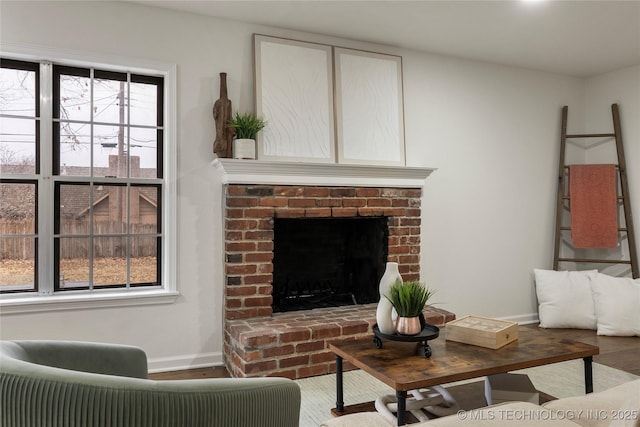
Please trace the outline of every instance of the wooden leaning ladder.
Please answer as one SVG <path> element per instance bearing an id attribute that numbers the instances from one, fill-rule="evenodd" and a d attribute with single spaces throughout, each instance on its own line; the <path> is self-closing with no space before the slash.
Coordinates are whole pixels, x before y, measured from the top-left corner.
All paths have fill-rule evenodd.
<path id="1" fill-rule="evenodd" d="M 640 277 L 631 209 L 625 159 L 623 145 L 618 108 L 617 104 L 611 104 L 614 132 L 598 134 L 567 134 L 567 125 L 568 107 L 564 106 L 562 110 L 561 141 L 559 167 L 559 177 L 557 199 L 555 230 L 555 240 L 553 269 L 558 270 L 559 264 L 563 262 L 617 264 L 630 264 L 633 279 Z M 618 163 L 616 168 L 620 184 L 620 193 L 617 197 L 619 203 L 621 202 L 624 214 L 625 226 L 618 229 L 619 233 L 626 234 L 630 260 L 595 259 L 583 258 L 560 258 L 561 232 L 571 230 L 571 226 L 562 226 L 563 203 L 571 198 L 565 192 L 565 180 L 567 176 L 568 167 L 565 163 L 566 140 L 577 138 L 606 138 L 612 136 L 615 140 Z"/>

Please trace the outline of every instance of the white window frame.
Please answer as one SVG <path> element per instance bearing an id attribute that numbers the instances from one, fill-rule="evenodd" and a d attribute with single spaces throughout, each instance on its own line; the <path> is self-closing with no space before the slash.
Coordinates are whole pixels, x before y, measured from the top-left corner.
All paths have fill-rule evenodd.
<path id="1" fill-rule="evenodd" d="M 164 79 L 163 174 L 162 209 L 161 286 L 151 289 L 141 287 L 68 291 L 52 293 L 47 291 L 0 294 L 0 315 L 32 312 L 173 303 L 179 295 L 176 277 L 177 251 L 177 128 L 176 123 L 177 90 L 177 68 L 175 64 L 140 59 L 40 47 L 35 46 L 0 42 L 0 55 L 7 58 L 35 62 L 53 62 L 76 67 L 97 68 L 141 74 L 162 75 Z M 38 283 L 53 283 L 53 215 L 39 215 L 39 264 L 48 267 L 39 269 Z M 39 206 L 47 206 L 46 210 L 53 209 L 53 182 L 50 162 L 41 162 L 39 181 Z M 51 159 L 52 118 L 50 114 L 53 108 L 42 108 L 40 121 L 41 157 Z M 41 106 L 51 107 L 51 65 L 46 73 L 41 66 L 40 87 Z"/>

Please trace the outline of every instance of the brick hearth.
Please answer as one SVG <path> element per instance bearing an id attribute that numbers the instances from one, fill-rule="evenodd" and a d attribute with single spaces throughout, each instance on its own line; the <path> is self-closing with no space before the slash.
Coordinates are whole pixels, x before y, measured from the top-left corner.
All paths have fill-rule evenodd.
<path id="1" fill-rule="evenodd" d="M 405 280 L 420 280 L 420 231 L 422 190 L 418 188 L 391 188 L 228 184 L 226 188 L 225 221 L 225 341 L 224 345 L 225 363 L 232 375 L 240 377 L 249 376 L 278 375 L 299 378 L 331 372 L 332 356 L 327 349 L 327 339 L 366 336 L 375 320 L 375 304 L 277 314 L 272 316 L 272 290 L 274 218 L 330 218 L 385 217 L 388 221 L 388 261 L 399 263 L 399 271 Z"/>
<path id="2" fill-rule="evenodd" d="M 376 303 L 367 305 L 348 306 L 275 314 L 271 317 L 267 317 L 227 321 L 226 331 L 231 344 L 233 361 L 227 363 L 227 367 L 232 375 L 237 377 L 278 376 L 295 379 L 335 372 L 335 357 L 328 347 L 329 342 L 336 339 L 353 339 L 371 336 L 371 327 L 375 322 Z M 426 322 L 439 326 L 456 318 L 452 313 L 429 306 L 424 311 Z M 345 362 L 345 369 L 354 369 Z"/>

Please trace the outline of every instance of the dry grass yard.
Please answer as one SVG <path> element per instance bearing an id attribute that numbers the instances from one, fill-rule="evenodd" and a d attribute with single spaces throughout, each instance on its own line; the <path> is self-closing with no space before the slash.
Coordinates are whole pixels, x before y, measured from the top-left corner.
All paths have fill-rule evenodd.
<path id="1" fill-rule="evenodd" d="M 21 260 L 2 259 L 0 263 L 0 285 L 15 285 L 33 283 L 33 261 Z M 121 258 L 97 258 L 94 264 L 94 284 L 109 284 L 124 283 L 126 270 L 126 260 Z M 132 259 L 131 268 L 131 274 L 132 282 L 151 282 L 156 280 L 156 257 L 140 257 Z M 65 282 L 86 282 L 88 278 L 89 264 L 87 259 L 64 259 L 61 268 L 64 273 Z"/>

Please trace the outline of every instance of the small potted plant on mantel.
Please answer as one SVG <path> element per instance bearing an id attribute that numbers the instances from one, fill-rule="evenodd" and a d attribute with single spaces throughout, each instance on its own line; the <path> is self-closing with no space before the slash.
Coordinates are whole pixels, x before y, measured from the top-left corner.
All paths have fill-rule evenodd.
<path id="1" fill-rule="evenodd" d="M 385 295 L 397 312 L 398 317 L 396 325 L 396 330 L 398 334 L 405 335 L 418 335 L 422 330 L 422 325 L 419 317 L 427 302 L 432 296 L 434 291 L 417 281 L 410 281 L 404 282 L 398 281 L 390 287 L 389 296 Z"/>
<path id="2" fill-rule="evenodd" d="M 228 124 L 228 127 L 234 129 L 235 133 L 235 138 L 233 142 L 233 157 L 237 159 L 256 159 L 256 143 L 255 141 L 257 133 L 266 126 L 266 121 L 258 117 L 253 113 L 247 113 L 241 114 L 237 111 Z"/>

